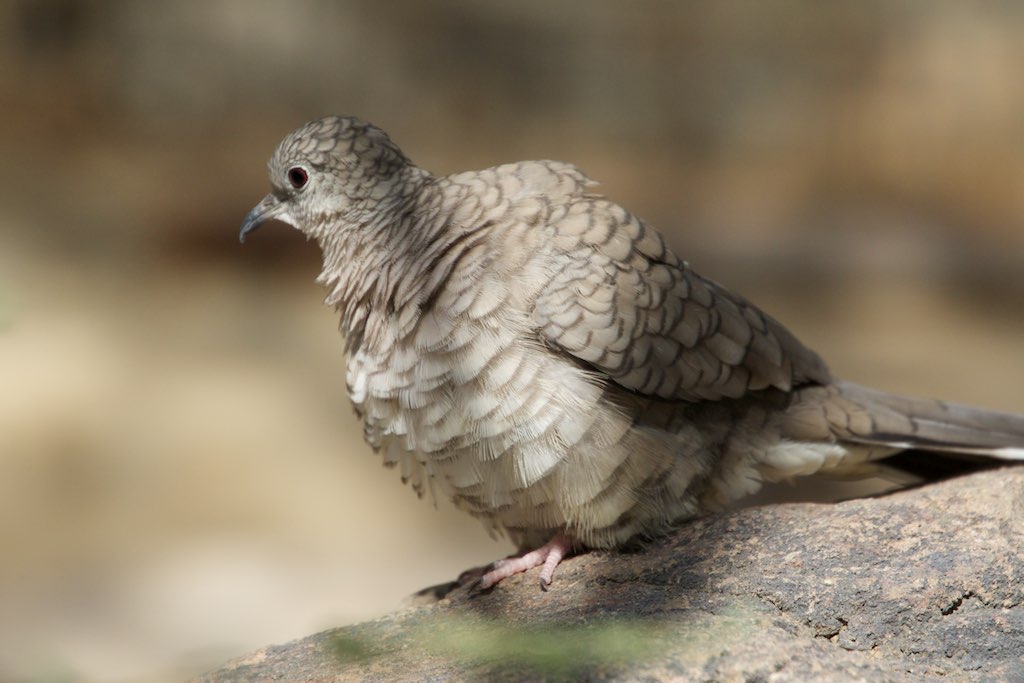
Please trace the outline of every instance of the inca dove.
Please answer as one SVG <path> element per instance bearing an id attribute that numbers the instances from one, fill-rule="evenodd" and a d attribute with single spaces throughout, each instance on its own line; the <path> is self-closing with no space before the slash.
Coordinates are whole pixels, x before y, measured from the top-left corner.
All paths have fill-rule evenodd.
<path id="1" fill-rule="evenodd" d="M 339 310 L 347 355 L 348 390 L 369 444 L 420 493 L 427 487 L 511 538 L 524 554 L 495 564 L 482 578 L 482 588 L 539 564 L 545 587 L 562 557 L 573 550 L 617 547 L 662 533 L 675 523 L 714 510 L 758 488 L 761 482 L 825 471 L 862 472 L 874 461 L 909 448 L 1024 460 L 1024 417 L 882 393 L 832 378 L 824 362 L 772 318 L 741 297 L 698 275 L 669 249 L 658 232 L 625 209 L 587 190 L 591 182 L 573 165 L 552 161 L 529 161 L 437 178 L 412 164 L 381 130 L 355 118 L 329 117 L 306 124 L 283 139 L 267 166 L 273 190 L 244 218 L 240 238 L 271 218 L 290 224 L 318 242 L 324 257 L 319 280 L 330 292 L 325 301 Z"/>

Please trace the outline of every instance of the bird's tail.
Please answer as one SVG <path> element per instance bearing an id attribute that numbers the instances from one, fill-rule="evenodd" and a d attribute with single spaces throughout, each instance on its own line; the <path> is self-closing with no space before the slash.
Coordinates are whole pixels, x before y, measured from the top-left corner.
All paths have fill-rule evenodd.
<path id="1" fill-rule="evenodd" d="M 785 417 L 784 436 L 799 442 L 831 442 L 846 446 L 849 455 L 821 468 L 839 474 L 846 470 L 851 474 L 870 473 L 871 467 L 863 469 L 858 466 L 883 458 L 881 463 L 929 479 L 940 478 L 975 469 L 1012 462 L 1024 462 L 1024 415 L 1016 415 L 934 400 L 909 397 L 886 393 L 843 381 L 826 386 L 808 387 L 797 391 Z"/>
<path id="2" fill-rule="evenodd" d="M 936 400 L 909 397 L 882 392 L 846 382 L 837 382 L 838 394 L 845 400 L 863 407 L 872 418 L 857 430 L 848 424 L 836 434 L 841 440 L 906 449 L 979 456 L 1004 460 L 1024 460 L 1024 416 L 994 411 Z"/>

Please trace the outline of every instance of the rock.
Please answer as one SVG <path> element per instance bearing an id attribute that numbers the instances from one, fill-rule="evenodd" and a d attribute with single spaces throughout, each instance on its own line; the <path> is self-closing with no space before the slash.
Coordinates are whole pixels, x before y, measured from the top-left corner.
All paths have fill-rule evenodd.
<path id="1" fill-rule="evenodd" d="M 561 564 L 550 592 L 540 591 L 534 571 L 508 579 L 486 594 L 474 594 L 463 587 L 437 587 L 420 593 L 417 604 L 376 621 L 326 631 L 285 645 L 267 647 L 196 679 L 207 683 L 272 680 L 297 681 L 546 680 L 843 681 L 1024 680 L 1024 468 L 1009 468 L 976 474 L 889 495 L 834 504 L 791 504 L 747 509 L 697 520 L 635 553 L 589 553 Z"/>

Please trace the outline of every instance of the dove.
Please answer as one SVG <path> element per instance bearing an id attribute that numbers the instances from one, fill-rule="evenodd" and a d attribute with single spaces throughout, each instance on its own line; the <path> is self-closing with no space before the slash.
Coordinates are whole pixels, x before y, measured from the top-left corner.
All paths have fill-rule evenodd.
<path id="1" fill-rule="evenodd" d="M 348 392 L 368 444 L 420 495 L 443 496 L 516 544 L 519 553 L 489 565 L 478 580 L 481 590 L 539 565 L 541 587 L 550 586 L 557 565 L 568 555 L 591 549 L 617 549 L 658 537 L 688 519 L 718 511 L 768 483 L 803 475 L 866 476 L 886 467 L 886 460 L 906 450 L 930 458 L 1024 461 L 1024 417 L 937 401 L 888 394 L 833 377 L 824 361 L 780 323 L 741 296 L 700 275 L 674 252 L 653 226 L 593 190 L 594 183 L 572 164 L 547 160 L 514 163 L 438 177 L 415 165 L 380 128 L 354 117 L 330 116 L 307 123 L 283 138 L 267 165 L 272 190 L 244 217 L 240 240 L 271 219 L 291 226 L 319 245 L 324 261 L 318 278 L 340 318 Z"/>

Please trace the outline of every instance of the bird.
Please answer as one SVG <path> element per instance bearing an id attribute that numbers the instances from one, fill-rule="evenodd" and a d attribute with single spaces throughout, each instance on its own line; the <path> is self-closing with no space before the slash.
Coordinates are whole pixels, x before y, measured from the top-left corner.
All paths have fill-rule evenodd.
<path id="1" fill-rule="evenodd" d="M 952 460 L 1024 461 L 1024 416 L 886 393 L 833 377 L 825 362 L 768 313 L 696 271 L 673 251 L 656 228 L 594 190 L 595 183 L 573 164 L 549 160 L 525 161 L 441 176 L 416 166 L 382 129 L 354 116 L 328 116 L 302 125 L 282 139 L 267 164 L 271 191 L 245 216 L 239 241 L 271 219 L 291 226 L 318 244 L 324 261 L 317 281 L 327 289 L 325 303 L 338 311 L 346 361 L 346 388 L 368 444 L 420 495 L 445 496 L 495 534 L 508 535 L 518 552 L 481 569 L 476 587 L 486 591 L 510 576 L 539 567 L 540 586 L 547 590 L 562 559 L 587 550 L 624 548 L 659 537 L 687 520 L 718 511 L 767 483 L 821 473 L 866 477 L 906 454 L 922 455 L 924 464 Z"/>

